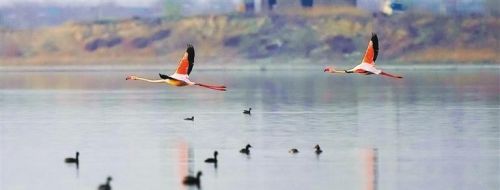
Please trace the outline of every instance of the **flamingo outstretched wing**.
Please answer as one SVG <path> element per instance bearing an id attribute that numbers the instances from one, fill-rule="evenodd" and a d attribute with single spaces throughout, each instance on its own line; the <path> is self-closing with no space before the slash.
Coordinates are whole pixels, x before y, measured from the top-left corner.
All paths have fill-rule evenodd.
<path id="1" fill-rule="evenodd" d="M 179 63 L 179 65 L 176 71 L 177 74 L 185 75 L 189 75 L 191 72 L 193 68 L 194 64 L 194 60 L 195 54 L 194 47 L 190 44 L 188 44 L 187 47 L 186 52 L 182 58 Z"/>
<path id="2" fill-rule="evenodd" d="M 187 48 L 185 53 L 181 59 L 175 73 L 170 76 L 165 75 L 160 73 L 159 76 L 163 79 L 167 79 L 185 82 L 192 85 L 195 85 L 215 90 L 222 91 L 226 91 L 226 86 L 222 85 L 211 85 L 194 82 L 190 81 L 189 79 L 189 75 L 191 72 L 193 68 L 194 64 L 195 52 L 194 48 L 191 44 L 187 44 Z"/>
<path id="3" fill-rule="evenodd" d="M 193 68 L 194 64 L 194 60 L 195 54 L 194 48 L 190 43 L 189 45 L 188 43 L 187 48 L 185 53 L 179 62 L 179 64 L 174 74 L 172 75 L 174 76 L 182 78 L 188 78 L 188 76 L 191 72 Z M 160 77 L 163 79 L 170 79 L 173 77 L 168 77 L 167 75 L 161 74 L 160 73 Z"/>
<path id="4" fill-rule="evenodd" d="M 377 34 L 373 33 L 372 32 L 372 36 L 367 48 L 366 52 L 363 59 L 363 62 L 366 63 L 374 65 L 378 55 L 379 47 Z"/>

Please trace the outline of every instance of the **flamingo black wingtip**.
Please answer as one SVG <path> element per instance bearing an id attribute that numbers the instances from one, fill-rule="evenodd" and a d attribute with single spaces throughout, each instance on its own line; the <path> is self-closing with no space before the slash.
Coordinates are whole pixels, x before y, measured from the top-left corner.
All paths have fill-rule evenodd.
<path id="1" fill-rule="evenodd" d="M 167 79 L 170 78 L 166 75 L 159 73 L 160 78 L 165 79 Z"/>
<path id="2" fill-rule="evenodd" d="M 195 52 L 194 48 L 192 44 L 187 44 L 187 48 L 186 51 L 188 54 L 189 67 L 188 71 L 188 75 L 190 74 L 193 68 L 194 60 L 195 56 Z"/>
<path id="3" fill-rule="evenodd" d="M 374 55 L 373 61 L 377 61 L 376 60 L 378 56 L 379 46 L 378 40 L 378 37 L 376 33 L 372 33 L 371 42 L 373 43 Z"/>
<path id="4" fill-rule="evenodd" d="M 194 46 L 191 44 L 187 44 L 187 47 L 186 52 L 188 52 L 188 54 L 192 54 L 190 53 L 194 54 Z"/>

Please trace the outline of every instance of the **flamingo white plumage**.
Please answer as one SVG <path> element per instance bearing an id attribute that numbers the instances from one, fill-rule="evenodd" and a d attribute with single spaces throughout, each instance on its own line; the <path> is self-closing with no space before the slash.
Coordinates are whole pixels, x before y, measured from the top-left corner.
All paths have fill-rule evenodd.
<path id="1" fill-rule="evenodd" d="M 361 64 L 360 64 L 353 68 L 348 70 L 336 70 L 332 67 L 328 67 L 324 69 L 324 72 L 332 73 L 355 73 L 367 75 L 375 74 L 380 75 L 386 76 L 394 78 L 403 78 L 403 77 L 385 72 L 376 68 L 375 67 L 375 62 L 377 58 L 379 49 L 378 38 L 376 34 L 372 32 L 372 36 Z"/>
<path id="2" fill-rule="evenodd" d="M 189 81 L 189 75 L 193 69 L 195 53 L 194 48 L 191 44 L 188 44 L 186 51 L 183 56 L 179 63 L 178 67 L 174 74 L 170 75 L 170 76 L 159 73 L 161 79 L 155 80 L 143 78 L 132 75 L 126 77 L 126 80 L 139 80 L 154 83 L 165 83 L 174 86 L 181 87 L 186 86 L 190 86 L 194 85 L 220 91 L 226 91 L 226 87 L 222 85 L 209 85 L 196 82 Z"/>

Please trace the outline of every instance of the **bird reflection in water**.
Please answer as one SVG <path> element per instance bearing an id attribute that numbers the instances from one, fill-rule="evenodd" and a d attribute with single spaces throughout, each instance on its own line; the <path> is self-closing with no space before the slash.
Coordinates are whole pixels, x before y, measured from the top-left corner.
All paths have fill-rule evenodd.
<path id="1" fill-rule="evenodd" d="M 179 180 L 182 182 L 182 186 L 180 189 L 190 190 L 201 189 L 201 182 L 200 178 L 203 172 L 199 171 L 195 174 L 197 175 L 193 175 L 195 171 L 194 164 L 194 159 L 195 161 L 193 149 L 185 142 L 180 142 L 177 148 L 178 150 L 178 167 L 179 165 L 178 175 L 181 179 Z"/>
<path id="2" fill-rule="evenodd" d="M 364 183 L 364 189 L 367 190 L 377 190 L 378 182 L 378 149 L 376 148 L 368 148 L 370 149 L 366 149 L 362 150 L 362 154 L 361 155 L 363 163 Z"/>

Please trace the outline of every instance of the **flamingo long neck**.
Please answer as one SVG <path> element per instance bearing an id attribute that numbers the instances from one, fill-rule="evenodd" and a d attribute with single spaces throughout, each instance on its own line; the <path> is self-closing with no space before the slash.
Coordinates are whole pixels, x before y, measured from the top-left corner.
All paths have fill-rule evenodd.
<path id="1" fill-rule="evenodd" d="M 353 71 L 349 70 L 330 70 L 329 73 L 353 73 Z"/>
<path id="2" fill-rule="evenodd" d="M 154 80 L 138 77 L 136 77 L 136 80 L 138 80 L 154 83 L 160 83 L 165 81 L 163 80 Z"/>

